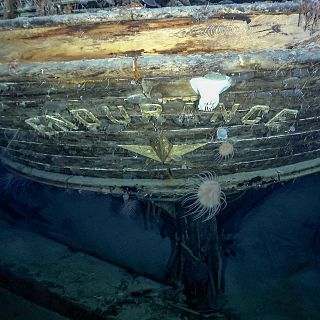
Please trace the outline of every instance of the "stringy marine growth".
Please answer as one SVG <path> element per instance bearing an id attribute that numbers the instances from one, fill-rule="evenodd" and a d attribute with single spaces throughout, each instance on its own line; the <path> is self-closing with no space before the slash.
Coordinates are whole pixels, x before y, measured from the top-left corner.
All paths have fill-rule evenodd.
<path id="1" fill-rule="evenodd" d="M 298 25 L 299 27 L 302 19 L 301 16 L 303 16 L 305 21 L 304 28 L 305 29 L 303 30 L 310 29 L 311 34 L 313 32 L 319 18 L 320 8 L 320 0 L 300 0 Z"/>
<path id="2" fill-rule="evenodd" d="M 200 218 L 204 218 L 203 222 L 209 220 L 213 218 L 222 210 L 226 207 L 227 203 L 225 194 L 222 190 L 220 184 L 217 180 L 216 175 L 209 172 L 198 175 L 196 183 L 194 180 L 192 185 L 190 185 L 190 192 L 188 196 L 183 200 L 182 205 L 187 211 L 186 216 L 193 215 L 195 220 Z"/>

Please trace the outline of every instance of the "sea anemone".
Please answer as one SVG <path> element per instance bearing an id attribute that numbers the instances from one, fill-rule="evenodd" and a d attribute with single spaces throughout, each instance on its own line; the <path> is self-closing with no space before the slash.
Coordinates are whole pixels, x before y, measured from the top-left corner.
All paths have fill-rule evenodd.
<path id="1" fill-rule="evenodd" d="M 199 99 L 198 109 L 202 111 L 211 111 L 215 109 L 219 102 L 219 94 L 223 92 L 229 88 L 233 83 L 232 79 L 225 75 L 216 72 L 212 72 L 202 77 L 192 78 L 190 81 L 190 85 L 195 92 L 200 95 L 200 101 Z"/>
<path id="2" fill-rule="evenodd" d="M 216 160 L 219 161 L 226 161 L 234 157 L 234 147 L 232 142 L 228 141 L 223 141 L 220 145 L 216 156 Z"/>
<path id="3" fill-rule="evenodd" d="M 205 217 L 204 221 L 210 220 L 218 214 L 221 210 L 225 208 L 227 204 L 226 199 L 226 195 L 222 190 L 220 184 L 217 180 L 216 175 L 213 173 L 207 172 L 209 173 L 203 173 L 197 176 L 197 181 L 192 183 L 190 186 L 190 192 L 186 198 L 182 201 L 182 206 L 186 208 L 187 212 L 183 217 L 190 215 L 194 215 L 194 220 Z"/>

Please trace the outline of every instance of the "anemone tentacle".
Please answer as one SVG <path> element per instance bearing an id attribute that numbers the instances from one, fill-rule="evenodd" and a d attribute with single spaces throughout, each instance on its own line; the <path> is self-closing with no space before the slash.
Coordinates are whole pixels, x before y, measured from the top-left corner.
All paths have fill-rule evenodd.
<path id="1" fill-rule="evenodd" d="M 221 187 L 214 172 L 204 172 L 196 175 L 196 182 L 194 178 L 188 182 L 193 183 L 188 186 L 190 192 L 187 195 L 183 200 L 181 204 L 185 208 L 186 212 L 182 217 L 193 215 L 193 220 L 199 219 L 204 217 L 203 221 L 207 221 L 213 218 L 222 210 L 227 206 L 227 202 L 225 193 L 221 189 Z"/>

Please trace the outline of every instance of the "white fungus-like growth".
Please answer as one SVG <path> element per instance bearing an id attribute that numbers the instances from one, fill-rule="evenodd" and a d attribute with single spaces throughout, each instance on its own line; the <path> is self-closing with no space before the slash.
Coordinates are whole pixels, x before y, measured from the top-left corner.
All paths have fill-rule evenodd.
<path id="1" fill-rule="evenodd" d="M 215 174 L 209 172 L 198 175 L 197 180 L 190 185 L 189 195 L 183 200 L 182 205 L 187 211 L 185 216 L 192 215 L 194 216 L 194 220 L 205 217 L 204 221 L 210 220 L 216 216 L 221 210 L 225 208 L 227 204 L 226 199 L 226 195 L 222 190 L 219 182 L 218 182 Z"/>
<path id="2" fill-rule="evenodd" d="M 200 95 L 199 106 L 198 104 L 198 109 L 202 111 L 211 111 L 215 109 L 219 102 L 219 95 L 230 87 L 233 83 L 232 79 L 228 76 L 215 72 L 211 72 L 203 77 L 191 78 L 190 83 L 192 88 L 196 93 Z"/>

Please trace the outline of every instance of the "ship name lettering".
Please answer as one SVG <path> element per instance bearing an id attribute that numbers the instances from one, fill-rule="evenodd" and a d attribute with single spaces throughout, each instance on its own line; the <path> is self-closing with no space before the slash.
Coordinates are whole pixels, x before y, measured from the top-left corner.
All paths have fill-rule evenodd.
<path id="1" fill-rule="evenodd" d="M 85 127 L 88 129 L 94 129 L 99 127 L 100 125 L 100 120 L 91 112 L 84 108 L 80 109 L 76 109 L 72 110 L 69 111 L 75 119 Z"/>
<path id="2" fill-rule="evenodd" d="M 40 133 L 50 137 L 54 135 L 59 132 L 66 132 L 74 130 L 78 130 L 77 126 L 71 122 L 67 120 L 58 114 L 54 116 L 52 116 L 46 115 L 38 117 L 33 117 L 25 120 L 25 122 L 35 130 Z"/>
<path id="3" fill-rule="evenodd" d="M 271 119 L 266 123 L 266 127 L 267 126 L 270 128 L 279 130 L 281 126 L 281 123 L 287 120 L 289 118 L 293 119 L 292 118 L 296 119 L 298 112 L 298 110 L 290 109 L 285 108 L 278 113 Z"/>
<path id="4" fill-rule="evenodd" d="M 117 124 L 124 125 L 128 125 L 131 121 L 131 119 L 127 111 L 124 106 L 120 105 L 116 107 L 119 111 L 119 112 L 123 119 L 119 119 L 115 118 L 110 109 L 108 106 L 102 106 L 102 108 L 105 112 L 106 115 L 111 122 Z"/>
<path id="5" fill-rule="evenodd" d="M 210 119 L 210 122 L 215 123 L 220 116 L 221 114 L 223 118 L 225 122 L 225 123 L 229 123 L 234 117 L 240 105 L 241 104 L 233 104 L 231 111 L 227 111 L 225 107 L 224 103 L 219 103 L 216 109 L 214 110 L 212 115 Z"/>
<path id="6" fill-rule="evenodd" d="M 30 126 L 38 132 L 47 136 L 52 136 L 61 132 L 79 130 L 79 126 L 85 127 L 89 130 L 97 130 L 101 124 L 100 120 L 90 111 L 84 108 L 79 109 L 68 110 L 73 119 L 69 121 L 58 113 L 51 115 L 45 115 L 29 118 L 25 120 L 26 124 Z M 100 107 L 106 117 L 113 123 L 127 126 L 131 122 L 131 118 L 126 109 L 123 105 L 111 107 L 105 105 Z M 270 106 L 266 105 L 255 105 L 250 108 L 240 120 L 243 125 L 252 125 L 260 123 L 270 110 Z M 238 111 L 240 104 L 233 104 L 229 112 L 223 103 L 219 103 L 218 107 L 212 112 L 209 122 L 215 124 L 221 116 L 226 125 L 233 119 Z M 288 119 L 296 118 L 299 110 L 284 108 L 264 124 L 271 129 L 279 129 L 282 123 Z M 152 117 L 156 119 L 161 118 L 162 108 L 162 104 L 150 103 L 139 104 L 141 113 L 142 121 L 149 121 Z M 180 125 L 189 119 L 194 118 L 194 124 L 198 123 L 198 115 L 194 102 L 185 102 L 181 115 L 179 113 Z"/>
<path id="7" fill-rule="evenodd" d="M 265 105 L 258 105 L 251 107 L 249 111 L 243 116 L 241 120 L 243 124 L 250 125 L 256 124 L 260 122 L 262 120 L 263 116 L 267 114 L 269 112 L 270 108 L 269 106 Z M 254 114 L 256 116 L 253 118 Z"/>

